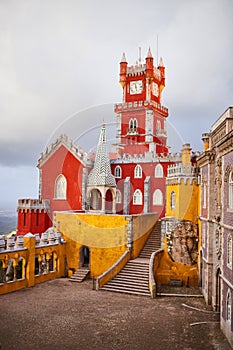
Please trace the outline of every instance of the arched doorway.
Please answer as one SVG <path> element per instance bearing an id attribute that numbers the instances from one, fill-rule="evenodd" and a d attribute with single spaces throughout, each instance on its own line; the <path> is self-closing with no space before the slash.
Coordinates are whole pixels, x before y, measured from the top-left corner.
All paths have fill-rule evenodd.
<path id="1" fill-rule="evenodd" d="M 82 246 L 80 249 L 80 267 L 89 267 L 90 261 L 90 251 L 89 247 L 86 246 Z"/>
<path id="2" fill-rule="evenodd" d="M 215 307 L 215 311 L 220 313 L 221 309 L 221 272 L 220 268 L 218 268 L 216 274 L 216 298 Z"/>

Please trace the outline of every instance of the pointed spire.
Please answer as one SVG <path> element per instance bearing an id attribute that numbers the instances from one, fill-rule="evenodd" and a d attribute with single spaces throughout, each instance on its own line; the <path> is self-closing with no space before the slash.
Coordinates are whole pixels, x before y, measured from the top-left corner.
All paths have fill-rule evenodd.
<path id="1" fill-rule="evenodd" d="M 160 57 L 159 66 L 160 67 L 164 67 L 164 65 L 162 57 Z"/>
<path id="2" fill-rule="evenodd" d="M 149 47 L 147 55 L 147 58 L 153 58 L 150 48 L 151 47 Z"/>
<path id="3" fill-rule="evenodd" d="M 107 144 L 106 131 L 105 125 L 103 122 L 99 138 L 96 155 L 95 158 L 94 166 L 89 175 L 88 176 L 88 185 L 101 186 L 116 186 L 116 182 L 114 177 L 111 172 L 110 161 L 108 152 L 107 148 Z"/>
<path id="4" fill-rule="evenodd" d="M 121 58 L 121 63 L 124 63 L 122 62 L 126 63 L 127 62 L 125 52 L 123 52 L 122 59 Z"/>

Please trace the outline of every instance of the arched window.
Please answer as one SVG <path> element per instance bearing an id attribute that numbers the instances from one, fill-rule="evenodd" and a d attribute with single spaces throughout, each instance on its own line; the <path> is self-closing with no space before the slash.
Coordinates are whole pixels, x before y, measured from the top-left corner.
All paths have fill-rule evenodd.
<path id="1" fill-rule="evenodd" d="M 226 319 L 227 321 L 231 321 L 231 295 L 229 289 L 228 291 L 226 301 Z"/>
<path id="2" fill-rule="evenodd" d="M 116 203 L 118 204 L 122 203 L 122 195 L 120 191 L 121 190 L 116 190 Z"/>
<path id="3" fill-rule="evenodd" d="M 157 132 L 161 131 L 161 122 L 158 120 L 157 119 L 156 126 Z"/>
<path id="4" fill-rule="evenodd" d="M 58 176 L 55 182 L 55 189 L 54 193 L 55 199 L 66 199 L 67 186 L 67 182 L 65 176 L 61 174 L 61 175 Z"/>
<path id="5" fill-rule="evenodd" d="M 153 205 L 163 205 L 163 195 L 161 191 L 162 190 L 156 189 L 153 194 Z"/>
<path id="6" fill-rule="evenodd" d="M 138 127 L 138 122 L 136 118 L 132 119 L 132 117 L 129 122 L 129 131 L 132 132 L 136 132 Z"/>
<path id="7" fill-rule="evenodd" d="M 130 119 L 129 124 L 129 129 L 132 130 L 134 126 L 134 120 L 132 119 Z"/>
<path id="8" fill-rule="evenodd" d="M 229 235 L 227 239 L 227 266 L 230 268 L 232 268 L 232 237 Z"/>
<path id="9" fill-rule="evenodd" d="M 135 191 L 133 197 L 133 204 L 137 205 L 141 205 L 142 203 L 142 192 L 138 189 L 136 190 Z"/>
<path id="10" fill-rule="evenodd" d="M 135 169 L 134 170 L 134 178 L 142 178 L 142 167 L 140 165 L 136 165 Z"/>
<path id="11" fill-rule="evenodd" d="M 120 165 L 116 166 L 114 173 L 114 176 L 117 178 L 121 178 L 122 176 L 122 170 L 120 166 L 118 166 Z"/>
<path id="12" fill-rule="evenodd" d="M 163 168 L 161 164 L 157 164 L 155 168 L 155 178 L 162 178 L 163 176 Z"/>
<path id="13" fill-rule="evenodd" d="M 228 205 L 230 209 L 233 209 L 233 171 L 231 171 L 229 175 L 228 192 Z"/>
<path id="14" fill-rule="evenodd" d="M 173 190 L 170 195 L 170 207 L 172 210 L 175 209 L 175 193 Z"/>

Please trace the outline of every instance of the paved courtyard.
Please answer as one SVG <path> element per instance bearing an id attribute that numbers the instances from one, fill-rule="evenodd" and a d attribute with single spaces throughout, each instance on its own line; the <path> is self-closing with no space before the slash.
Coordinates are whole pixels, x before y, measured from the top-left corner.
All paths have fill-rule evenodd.
<path id="1" fill-rule="evenodd" d="M 81 284 L 72 283 L 67 279 L 63 278 L 44 283 L 31 288 L 0 296 L 0 338 L 1 350 L 53 349 L 62 350 L 96 349 L 160 350 L 172 350 L 177 349 L 192 350 L 211 349 L 226 350 L 231 349 L 226 339 L 219 329 L 218 315 L 207 309 L 203 299 L 197 298 L 169 297 L 161 297 L 154 300 L 146 297 L 134 296 L 101 291 L 97 292 L 92 289 L 92 281 L 87 281 Z"/>

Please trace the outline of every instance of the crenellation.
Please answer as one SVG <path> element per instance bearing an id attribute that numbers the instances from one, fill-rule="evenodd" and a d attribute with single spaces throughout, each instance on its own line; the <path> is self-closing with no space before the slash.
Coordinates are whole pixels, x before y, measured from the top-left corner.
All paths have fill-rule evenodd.
<path id="1" fill-rule="evenodd" d="M 18 204 L 17 211 L 21 211 L 19 210 L 25 211 L 29 210 L 30 211 L 35 210 L 39 210 L 39 212 L 42 212 L 42 210 L 45 212 L 49 213 L 50 211 L 50 202 L 49 200 L 33 199 L 25 198 L 27 199 L 20 199 L 18 200 Z"/>

